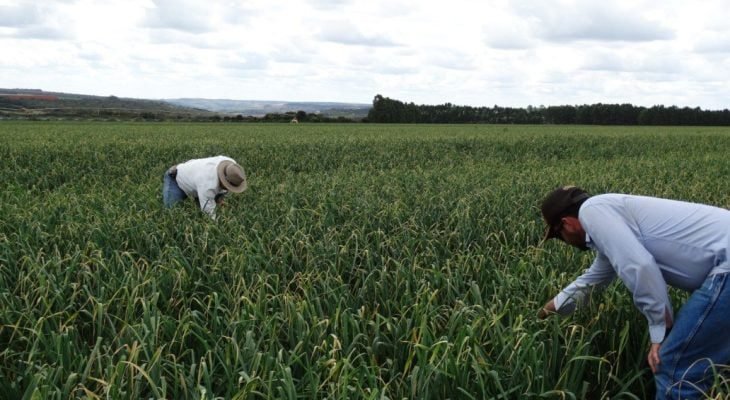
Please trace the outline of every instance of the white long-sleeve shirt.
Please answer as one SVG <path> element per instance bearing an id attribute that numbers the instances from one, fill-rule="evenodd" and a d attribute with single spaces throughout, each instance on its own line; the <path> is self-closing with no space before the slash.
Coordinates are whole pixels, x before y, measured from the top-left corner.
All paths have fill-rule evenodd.
<path id="1" fill-rule="evenodd" d="M 667 284 L 680 289 L 692 291 L 700 287 L 707 277 L 714 274 L 730 272 L 730 210 L 706 205 L 651 197 L 617 194 L 604 194 L 589 198 L 579 209 L 579 220 L 587 235 L 586 242 L 588 247 L 597 251 L 597 255 L 591 266 L 579 277 L 559 293 L 554 299 L 556 308 L 560 314 L 570 313 L 575 307 L 575 301 L 583 300 L 592 287 L 606 285 L 618 276 L 632 293 L 635 305 L 647 319 L 652 343 L 661 343 L 666 333 L 665 311 L 672 315 L 672 307 L 668 297 Z"/>
<path id="2" fill-rule="evenodd" d="M 193 159 L 177 165 L 177 172 L 176 181 L 178 185 L 187 195 L 198 199 L 201 210 L 214 219 L 216 218 L 215 213 L 216 204 L 215 199 L 216 195 L 228 193 L 220 184 L 217 172 L 217 167 L 220 162 L 227 160 L 235 162 L 233 159 L 225 156 L 216 156 L 212 157 L 199 159 Z"/>

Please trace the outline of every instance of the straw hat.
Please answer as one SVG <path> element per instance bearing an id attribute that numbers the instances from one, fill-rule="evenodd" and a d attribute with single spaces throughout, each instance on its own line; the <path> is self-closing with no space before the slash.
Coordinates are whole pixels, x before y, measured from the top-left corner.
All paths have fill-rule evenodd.
<path id="1" fill-rule="evenodd" d="M 233 161 L 227 160 L 222 160 L 217 167 L 217 172 L 221 185 L 225 187 L 229 191 L 235 193 L 241 193 L 247 189 L 247 181 L 245 173 L 242 167 Z"/>

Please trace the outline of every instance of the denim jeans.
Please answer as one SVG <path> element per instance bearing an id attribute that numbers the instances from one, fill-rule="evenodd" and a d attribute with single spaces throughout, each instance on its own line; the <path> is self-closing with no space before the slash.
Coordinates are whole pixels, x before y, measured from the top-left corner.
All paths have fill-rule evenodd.
<path id="1" fill-rule="evenodd" d="M 187 196 L 184 191 L 181 190 L 177 183 L 175 179 L 169 175 L 168 171 L 166 171 L 163 177 L 163 185 L 162 189 L 163 201 L 164 206 L 168 208 L 179 202 L 183 201 Z"/>
<path id="2" fill-rule="evenodd" d="M 655 378 L 657 392 L 656 399 L 692 399 L 703 398 L 703 393 L 713 384 L 713 365 L 727 365 L 730 361 L 730 273 L 722 273 L 708 277 L 700 288 L 695 291 L 680 310 L 671 330 L 660 347 L 660 363 Z"/>

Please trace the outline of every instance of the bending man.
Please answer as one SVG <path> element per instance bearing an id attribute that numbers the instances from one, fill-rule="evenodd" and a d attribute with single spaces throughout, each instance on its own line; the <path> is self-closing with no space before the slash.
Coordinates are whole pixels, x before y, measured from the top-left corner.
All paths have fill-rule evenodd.
<path id="1" fill-rule="evenodd" d="M 224 156 L 218 156 L 200 159 L 193 159 L 171 167 L 166 172 L 163 179 L 163 202 L 166 207 L 170 207 L 188 197 L 197 198 L 201 209 L 213 219 L 217 218 L 215 212 L 216 205 L 222 204 L 223 198 L 228 192 L 240 193 L 247 189 L 247 181 L 244 169 L 232 159 Z"/>
<path id="2" fill-rule="evenodd" d="M 730 299 L 730 210 L 711 206 L 651 197 L 617 194 L 589 195 L 580 188 L 568 186 L 554 190 L 543 201 L 541 211 L 547 226 L 546 239 L 557 238 L 582 250 L 592 249 L 597 253 L 594 262 L 586 271 L 545 305 L 538 315 L 543 318 L 553 313 L 567 314 L 573 311 L 577 301 L 582 301 L 593 286 L 604 286 L 618 276 L 632 293 L 634 303 L 648 321 L 651 344 L 647 360 L 655 376 L 657 399 L 676 398 L 688 399 L 701 397 L 703 391 L 708 389 L 713 376 L 712 364 L 727 365 L 730 361 Z M 675 319 L 668 295 L 667 285 L 693 292 Z"/>

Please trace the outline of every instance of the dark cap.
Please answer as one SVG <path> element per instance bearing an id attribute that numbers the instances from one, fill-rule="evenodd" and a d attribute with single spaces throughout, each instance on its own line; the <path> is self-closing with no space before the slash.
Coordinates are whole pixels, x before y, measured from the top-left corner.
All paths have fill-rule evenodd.
<path id="1" fill-rule="evenodd" d="M 542 215 L 547 225 L 545 236 L 543 240 L 545 240 L 559 236 L 559 232 L 555 228 L 563 215 L 564 212 L 574 205 L 581 202 L 590 197 L 588 193 L 581 189 L 575 186 L 565 186 L 552 191 L 543 201 L 541 207 Z"/>

